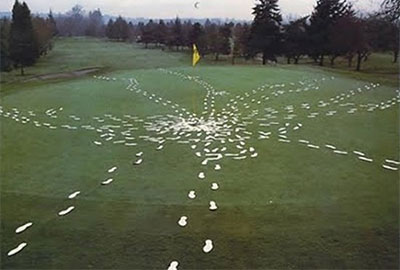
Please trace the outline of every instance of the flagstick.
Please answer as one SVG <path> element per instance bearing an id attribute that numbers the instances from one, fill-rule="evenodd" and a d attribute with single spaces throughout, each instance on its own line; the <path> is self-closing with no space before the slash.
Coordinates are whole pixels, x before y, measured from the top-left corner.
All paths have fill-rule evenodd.
<path id="1" fill-rule="evenodd" d="M 193 43 L 193 48 L 192 63 L 192 67 L 195 68 L 196 64 L 199 62 L 200 58 L 201 58 L 196 45 L 194 44 Z M 192 97 L 193 109 L 196 114 L 197 112 L 197 107 L 195 101 L 194 96 Z"/>

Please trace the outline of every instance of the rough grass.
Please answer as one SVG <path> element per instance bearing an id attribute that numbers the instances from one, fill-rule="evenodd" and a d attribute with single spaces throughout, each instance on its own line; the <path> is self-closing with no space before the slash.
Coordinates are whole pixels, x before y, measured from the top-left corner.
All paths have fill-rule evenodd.
<path id="1" fill-rule="evenodd" d="M 183 66 L 186 56 L 141 49 L 128 45 L 87 40 L 67 39 L 57 42 L 54 54 L 62 58 L 65 66 L 60 68 L 56 57 L 52 54 L 31 72 L 36 74 L 55 71 L 55 66 L 63 70 L 99 65 L 107 67 L 105 75 L 119 79 L 135 77 L 143 89 L 174 101 L 192 112 L 201 113 L 205 90 L 193 82 L 160 72 L 157 67 L 162 66 L 182 73 L 200 77 L 228 95 L 216 98 L 216 111 L 221 110 L 230 99 L 266 83 L 277 84 L 325 78 L 318 91 L 286 94 L 240 110 L 243 116 L 258 108 L 261 114 L 267 106 L 281 111 L 275 122 L 303 123 L 303 128 L 288 135 L 293 142 L 287 144 L 278 142 L 276 136 L 268 140 L 258 140 L 256 136 L 246 143 L 256 149 L 260 157 L 241 161 L 225 159 L 220 162 L 223 170 L 215 172 L 211 166 L 203 166 L 188 145 L 167 142 L 163 151 L 156 151 L 154 143 L 142 142 L 136 147 L 109 145 L 97 148 L 92 142 L 98 139 L 97 133 L 79 129 L 75 131 L 35 128 L 32 124 L 22 125 L 8 118 L 1 117 L 1 269 L 166 269 L 172 260 L 178 260 L 182 269 L 270 269 L 275 268 L 350 269 L 397 269 L 399 265 L 398 173 L 384 170 L 381 165 L 385 158 L 399 159 L 398 106 L 372 112 L 360 111 L 353 115 L 346 113 L 348 108 L 334 107 L 339 113 L 330 118 L 321 113 L 331 108 L 312 108 L 323 115 L 313 119 L 307 118 L 309 111 L 299 109 L 302 103 L 316 104 L 331 97 L 365 85 L 365 81 L 310 67 L 210 66 L 204 63 L 195 69 Z M 108 82 L 86 77 L 81 79 L 7 84 L 2 96 L 2 107 L 38 111 L 38 120 L 74 123 L 68 116 L 74 114 L 83 118 L 80 124 L 93 123 L 92 117 L 110 113 L 122 117 L 125 113 L 143 117 L 159 114 L 175 114 L 172 109 L 157 104 L 140 95 L 127 91 L 125 81 Z M 379 103 L 395 96 L 395 87 L 384 85 L 374 90 L 355 95 L 344 101 L 358 104 Z M 307 139 L 318 145 L 333 144 L 344 150 L 361 150 L 375 159 L 373 164 L 361 162 L 354 155 L 339 156 L 324 148 L 315 151 L 295 142 L 299 139 Z M 297 118 L 291 121 L 283 119 L 283 108 L 290 104 L 296 108 Z M 105 188 L 99 184 L 109 176 L 107 170 L 114 165 L 118 167 L 113 183 Z M 46 109 L 64 107 L 58 119 L 50 120 L 42 114 Z M 29 244 L 21 253 L 9 258 L 5 254 L 23 240 Z M 18 236 L 14 232 L 15 228 L 29 220 L 34 222 L 34 226 Z M 207 255 L 201 251 L 205 239 L 213 239 L 215 249 Z M 69 215 L 59 219 L 56 213 L 72 204 L 77 208 Z M 144 150 L 144 161 L 141 166 L 133 167 L 134 154 Z M 260 130 L 276 132 L 277 127 L 266 128 L 253 124 L 247 129 L 255 134 Z M 181 215 L 189 216 L 188 227 L 180 228 L 176 223 Z M 208 210 L 208 200 L 215 200 L 220 208 L 215 213 Z M 76 190 L 83 191 L 75 201 L 68 200 L 67 195 Z M 194 188 L 198 196 L 194 201 L 187 200 L 187 192 Z M 209 187 L 214 180 L 220 184 L 220 190 L 214 193 Z M 196 177 L 199 171 L 207 172 L 203 182 Z M 78 57 L 69 56 L 81 53 L 82 46 L 89 51 Z M 258 100 L 263 94 L 258 93 L 253 96 Z M 144 132 L 139 131 L 133 136 L 137 137 Z M 276 88 L 264 93 L 270 95 Z"/>

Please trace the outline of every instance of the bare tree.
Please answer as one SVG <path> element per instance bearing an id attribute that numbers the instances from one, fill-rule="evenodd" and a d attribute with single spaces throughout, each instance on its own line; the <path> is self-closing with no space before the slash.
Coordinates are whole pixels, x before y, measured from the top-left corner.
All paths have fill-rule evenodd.
<path id="1" fill-rule="evenodd" d="M 384 0 L 384 1 L 382 4 L 383 12 L 388 15 L 389 15 L 392 20 L 395 21 L 400 19 L 400 0 Z"/>

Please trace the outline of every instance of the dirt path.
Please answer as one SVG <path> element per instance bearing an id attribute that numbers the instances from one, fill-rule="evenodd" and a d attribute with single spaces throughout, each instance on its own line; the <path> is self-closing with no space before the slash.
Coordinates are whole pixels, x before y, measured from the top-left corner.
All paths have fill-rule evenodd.
<path id="1" fill-rule="evenodd" d="M 83 76 L 87 74 L 95 72 L 101 69 L 100 67 L 91 67 L 89 68 L 81 69 L 68 72 L 54 73 L 45 74 L 34 76 L 34 77 L 27 80 L 26 81 L 47 80 L 52 79 L 69 78 L 73 78 Z"/>

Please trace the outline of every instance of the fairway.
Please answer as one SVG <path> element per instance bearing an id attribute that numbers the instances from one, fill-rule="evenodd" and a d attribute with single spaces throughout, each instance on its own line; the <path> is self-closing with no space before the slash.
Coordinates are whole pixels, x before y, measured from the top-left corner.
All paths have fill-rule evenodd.
<path id="1" fill-rule="evenodd" d="M 1 269 L 166 269 L 176 261 L 181 269 L 282 269 L 286 268 L 327 269 L 397 269 L 399 265 L 399 211 L 399 89 L 379 81 L 365 81 L 308 66 L 211 65 L 206 61 L 194 68 L 190 67 L 190 55 L 142 49 L 138 46 L 87 39 L 58 39 L 54 51 L 28 72 L 32 77 L 25 81 L 11 73 L 4 77 L 1 95 Z M 31 79 L 52 72 L 64 72 L 93 67 L 98 68 L 98 72 L 75 78 L 46 80 Z"/>

